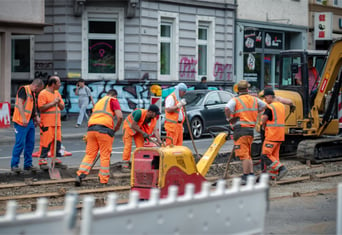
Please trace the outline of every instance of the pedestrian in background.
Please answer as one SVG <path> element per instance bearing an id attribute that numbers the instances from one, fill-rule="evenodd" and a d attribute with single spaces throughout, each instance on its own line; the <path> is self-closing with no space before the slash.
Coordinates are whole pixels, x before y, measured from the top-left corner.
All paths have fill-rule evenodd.
<path id="1" fill-rule="evenodd" d="M 60 78 L 55 75 L 48 77 L 47 87 L 41 91 L 38 97 L 38 108 L 40 112 L 41 117 L 40 130 L 40 152 L 39 165 L 41 169 L 46 170 L 50 167 L 47 166 L 48 162 L 47 160 L 49 149 L 51 153 L 54 153 L 54 148 L 56 148 L 55 165 L 57 167 L 62 168 L 66 167 L 59 158 L 61 157 L 61 115 L 60 111 L 64 109 L 65 105 L 60 93 L 58 91 L 61 85 Z M 57 146 L 54 146 L 55 134 L 57 130 Z M 57 113 L 57 126 L 56 123 L 56 111 Z"/>
<path id="2" fill-rule="evenodd" d="M 82 181 L 89 173 L 94 163 L 99 150 L 100 152 L 100 164 L 101 166 L 98 175 L 101 184 L 107 184 L 110 176 L 110 160 L 114 138 L 114 134 L 118 131 L 121 125 L 123 117 L 119 103 L 117 99 L 117 91 L 113 89 L 107 92 L 107 94 L 96 103 L 93 109 L 93 113 L 88 122 L 86 153 L 81 163 L 76 177 L 75 186 L 80 186 Z M 114 122 L 115 116 L 117 120 L 116 125 Z"/>
<path id="3" fill-rule="evenodd" d="M 185 95 L 187 90 L 187 86 L 183 83 L 179 83 L 179 84 L 175 86 L 175 90 L 170 95 L 166 97 L 165 102 L 165 121 L 164 126 L 166 131 L 166 135 L 172 139 L 174 145 L 182 146 L 183 140 L 183 123 L 185 120 L 185 115 L 183 107 L 186 105 L 186 100 L 181 98 Z M 166 140 L 166 145 L 170 145 L 172 141 L 168 138 Z"/>
<path id="4" fill-rule="evenodd" d="M 11 168 L 12 171 L 18 173 L 22 171 L 19 167 L 20 159 L 20 155 L 24 149 L 24 170 L 33 171 L 37 171 L 37 168 L 33 166 L 32 161 L 32 153 L 34 148 L 35 140 L 35 126 L 40 124 L 40 118 L 38 114 L 37 107 L 37 95 L 44 87 L 44 82 L 40 79 L 34 79 L 30 85 L 22 86 L 18 89 L 16 97 L 16 101 L 12 120 L 14 124 L 15 134 L 15 144 L 12 151 Z"/>
<path id="5" fill-rule="evenodd" d="M 280 162 L 279 157 L 279 152 L 281 144 L 285 139 L 285 106 L 280 102 L 276 99 L 273 89 L 268 88 L 264 90 L 264 97 L 267 104 L 267 107 L 263 114 L 261 118 L 261 125 L 265 132 L 265 139 L 262 147 L 261 164 L 262 172 L 266 172 L 268 167 L 268 172 L 271 177 L 278 180 L 284 177 L 288 172 L 285 166 Z"/>
<path id="6" fill-rule="evenodd" d="M 91 91 L 89 87 L 85 85 L 85 80 L 80 78 L 76 85 L 75 95 L 79 96 L 78 105 L 80 109 L 79 113 L 75 127 L 78 128 L 82 124 L 84 117 L 85 116 L 88 121 L 88 119 L 87 108 L 89 104 L 89 100 L 91 101 L 93 106 L 95 105 L 93 98 L 91 94 Z"/>
<path id="7" fill-rule="evenodd" d="M 254 175 L 252 158 L 251 157 L 251 147 L 254 137 L 254 130 L 257 120 L 258 113 L 264 110 L 267 104 L 255 97 L 248 94 L 248 89 L 251 85 L 245 80 L 240 80 L 237 86 L 238 90 L 238 96 L 231 99 L 227 104 L 225 108 L 225 114 L 227 118 L 227 121 L 233 125 L 234 135 L 233 133 L 234 143 L 234 153 L 236 157 L 239 157 L 242 162 L 243 174 L 241 178 L 242 179 L 241 183 L 246 184 L 248 175 Z"/>
<path id="8" fill-rule="evenodd" d="M 195 90 L 200 90 L 202 89 L 207 90 L 208 88 L 207 83 L 207 79 L 204 75 L 201 79 L 201 82 L 199 83 L 195 86 Z"/>
<path id="9" fill-rule="evenodd" d="M 133 138 L 137 149 L 144 146 L 144 140 L 149 138 L 150 134 L 154 134 L 160 144 L 161 142 L 160 135 L 156 126 L 158 118 L 158 115 L 160 115 L 160 111 L 157 105 L 151 104 L 148 110 L 144 109 L 138 109 L 129 114 L 125 120 L 123 126 L 123 138 L 124 148 L 122 157 L 123 161 L 123 169 L 130 169 L 130 160 L 132 148 L 132 138 Z"/>

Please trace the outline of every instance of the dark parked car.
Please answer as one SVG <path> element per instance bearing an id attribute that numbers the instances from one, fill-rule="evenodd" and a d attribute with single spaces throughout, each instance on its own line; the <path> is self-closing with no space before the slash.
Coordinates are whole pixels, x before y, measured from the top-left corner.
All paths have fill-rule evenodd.
<path id="1" fill-rule="evenodd" d="M 214 90 L 194 90 L 192 91 L 187 91 L 184 98 L 186 99 L 187 105 L 185 106 L 190 125 L 192 132 L 194 138 L 200 138 L 204 133 L 208 133 L 208 128 L 215 126 L 227 125 L 227 123 L 224 111 L 225 106 L 230 99 L 235 96 L 231 93 L 226 91 Z M 164 127 L 165 115 L 165 110 L 161 116 L 162 134 L 166 134 Z M 184 127 L 184 134 L 189 135 L 186 120 L 183 125 Z"/>

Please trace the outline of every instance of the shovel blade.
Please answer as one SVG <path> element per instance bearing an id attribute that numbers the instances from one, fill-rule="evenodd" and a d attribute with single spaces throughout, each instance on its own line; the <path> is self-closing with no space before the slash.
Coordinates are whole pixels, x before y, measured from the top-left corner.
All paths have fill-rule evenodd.
<path id="1" fill-rule="evenodd" d="M 55 168 L 49 168 L 49 173 L 50 179 L 61 179 L 61 176 L 59 170 Z"/>

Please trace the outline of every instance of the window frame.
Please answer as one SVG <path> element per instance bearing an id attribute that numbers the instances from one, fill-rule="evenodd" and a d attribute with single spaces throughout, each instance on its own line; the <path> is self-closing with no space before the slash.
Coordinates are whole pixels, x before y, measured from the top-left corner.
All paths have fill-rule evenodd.
<path id="1" fill-rule="evenodd" d="M 32 35 L 12 35 L 11 38 L 11 40 L 19 40 L 26 39 L 30 41 L 30 53 L 29 57 L 30 63 L 30 71 L 28 72 L 12 72 L 12 67 L 11 70 L 11 77 L 14 79 L 29 79 L 34 77 L 34 36 Z M 11 56 L 11 68 L 12 66 L 12 62 L 14 58 L 12 57 L 12 53 Z M 13 46 L 11 42 L 12 48 Z M 12 49 L 11 50 L 12 52 Z"/>
<path id="2" fill-rule="evenodd" d="M 100 79 L 120 80 L 124 80 L 124 9 L 122 8 L 87 7 L 83 15 L 82 24 L 82 76 L 85 80 Z M 115 40 L 116 49 L 115 58 L 115 73 L 89 73 L 89 40 L 94 40 L 98 39 L 111 40 Z M 89 33 L 89 21 L 101 21 L 116 22 L 116 34 L 98 33 Z"/>
<path id="3" fill-rule="evenodd" d="M 197 16 L 196 21 L 196 59 L 198 62 L 196 66 L 197 73 L 196 80 L 199 81 L 201 80 L 201 77 L 206 76 L 208 81 L 214 80 L 214 75 L 210 72 L 214 68 L 215 54 L 215 17 L 201 16 Z M 207 46 L 207 69 L 206 67 L 207 74 L 205 75 L 199 75 L 199 54 L 198 49 L 199 51 L 199 45 L 203 45 L 206 44 Z M 199 28 L 207 28 L 207 40 L 200 40 L 199 37 Z"/>
<path id="4" fill-rule="evenodd" d="M 177 81 L 179 76 L 178 77 L 179 57 L 179 17 L 178 13 L 163 12 L 159 12 L 158 19 L 158 56 L 157 54 L 158 61 L 157 65 L 158 69 L 158 80 L 165 81 Z M 161 54 L 161 43 L 167 41 L 166 38 L 162 38 L 161 35 L 161 27 L 162 23 L 169 24 L 170 24 L 171 28 L 170 47 L 170 74 L 161 74 L 161 64 L 160 60 Z"/>

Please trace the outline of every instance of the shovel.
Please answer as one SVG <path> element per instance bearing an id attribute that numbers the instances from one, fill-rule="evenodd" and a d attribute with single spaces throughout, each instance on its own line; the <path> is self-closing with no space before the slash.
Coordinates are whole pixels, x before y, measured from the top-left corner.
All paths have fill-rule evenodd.
<path id="1" fill-rule="evenodd" d="M 50 179 L 61 179 L 61 176 L 59 170 L 55 168 L 56 155 L 57 149 L 57 130 L 58 112 L 58 104 L 56 104 L 55 110 L 56 108 L 55 117 L 55 129 L 54 146 L 54 154 L 52 160 L 52 164 L 50 168 L 49 169 L 49 173 Z"/>

